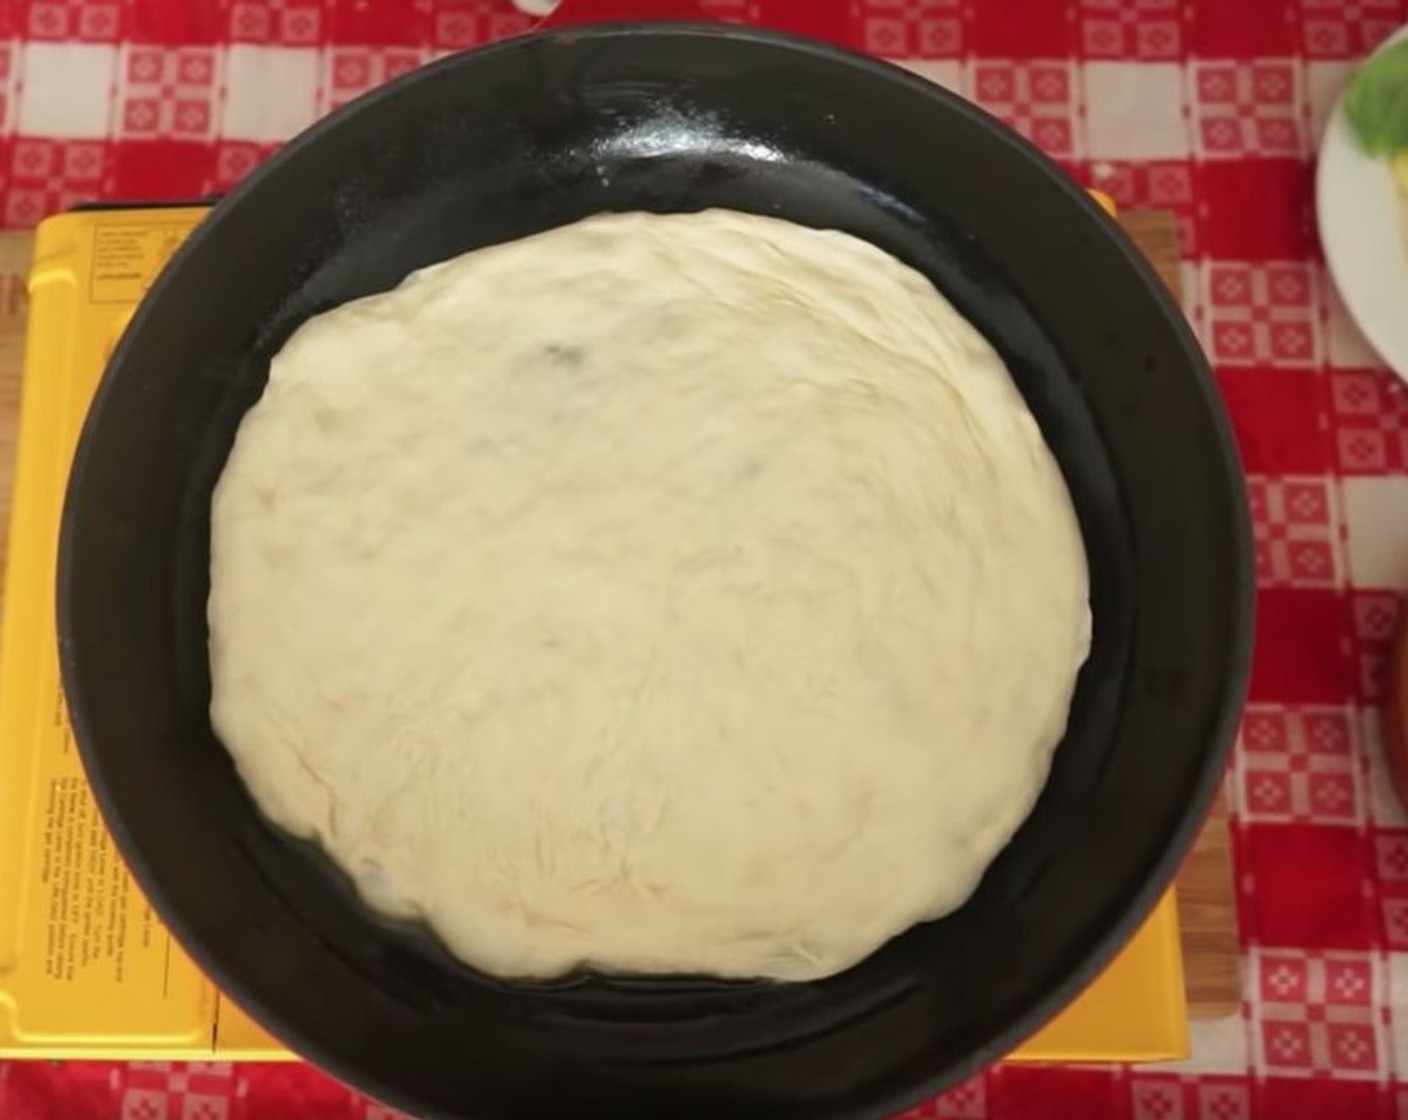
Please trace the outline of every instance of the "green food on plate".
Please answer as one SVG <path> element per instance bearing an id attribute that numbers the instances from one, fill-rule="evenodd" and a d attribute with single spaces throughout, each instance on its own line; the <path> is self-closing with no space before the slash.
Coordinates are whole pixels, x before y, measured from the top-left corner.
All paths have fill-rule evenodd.
<path id="1" fill-rule="evenodd" d="M 1351 80 L 1345 99 L 1346 112 L 1353 130 L 1362 146 L 1372 156 L 1389 156 L 1408 147 L 1408 39 L 1394 44 L 1377 53 L 1358 69 Z"/>

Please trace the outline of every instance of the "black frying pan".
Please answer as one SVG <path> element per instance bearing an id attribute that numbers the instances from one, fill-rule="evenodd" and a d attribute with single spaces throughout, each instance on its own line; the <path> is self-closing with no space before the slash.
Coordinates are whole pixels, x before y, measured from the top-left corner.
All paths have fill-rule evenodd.
<path id="1" fill-rule="evenodd" d="M 1219 778 L 1247 674 L 1252 590 L 1247 512 L 1236 456 L 1208 369 L 1184 321 L 1138 253 L 1076 185 L 1020 138 L 972 106 L 898 69 L 814 42 L 722 25 L 639 24 L 539 33 L 449 58 L 368 95 L 297 138 L 216 207 L 154 286 L 114 355 L 90 413 L 72 473 L 61 542 L 59 608 L 63 678 L 87 769 L 117 841 L 164 918 L 209 974 L 288 1045 L 380 1098 L 422 1115 L 481 1117 L 877 1117 L 897 1111 L 1002 1056 L 1080 991 L 1150 910 L 1189 843 Z M 361 907 L 323 858 L 264 824 L 209 725 L 206 626 L 209 496 L 242 413 L 260 394 L 270 356 L 308 315 L 395 284 L 411 270 L 477 246 L 516 238 L 605 210 L 683 211 L 724 206 L 856 233 L 925 272 L 1001 351 L 1062 466 L 1077 507 L 1091 563 L 1095 639 L 1050 780 L 1034 812 L 959 913 L 909 931 L 851 970 L 824 982 L 784 985 L 589 977 L 538 987 L 497 984 L 455 963 L 426 934 L 381 923 Z"/>

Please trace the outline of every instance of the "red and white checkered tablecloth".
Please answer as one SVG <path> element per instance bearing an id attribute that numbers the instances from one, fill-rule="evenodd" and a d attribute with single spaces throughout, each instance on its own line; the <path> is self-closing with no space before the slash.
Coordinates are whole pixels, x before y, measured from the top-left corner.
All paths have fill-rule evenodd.
<path id="1" fill-rule="evenodd" d="M 712 0 L 715 14 L 813 34 L 891 58 L 986 105 L 1123 205 L 1172 208 L 1183 222 L 1185 306 L 1213 360 L 1240 439 L 1256 521 L 1259 629 L 1251 696 L 1229 781 L 1243 950 L 1241 1015 L 1192 1026 L 1194 1057 L 1176 1066 L 1114 1068 L 998 1067 L 911 1114 L 916 1117 L 1119 1120 L 1408 1119 L 1408 818 L 1392 796 L 1379 755 L 1379 677 L 1408 577 L 1408 394 L 1363 342 L 1338 301 L 1316 243 L 1312 219 L 1312 156 L 1323 122 L 1354 61 L 1408 18 L 1408 0 Z M 192 198 L 230 186 L 282 140 L 354 94 L 444 53 L 524 30 L 530 23 L 503 0 L 0 0 L 0 223 L 24 226 L 82 199 Z M 394 1115 L 310 1069 L 224 1063 L 0 1063 L 0 1116 L 7 1120 L 271 1120 L 372 1120 Z"/>

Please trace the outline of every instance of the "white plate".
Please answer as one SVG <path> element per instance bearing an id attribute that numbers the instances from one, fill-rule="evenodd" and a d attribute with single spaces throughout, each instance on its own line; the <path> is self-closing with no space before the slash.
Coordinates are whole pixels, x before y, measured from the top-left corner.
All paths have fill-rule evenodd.
<path id="1" fill-rule="evenodd" d="M 1322 140 L 1317 171 L 1317 221 L 1328 268 L 1348 310 L 1371 345 L 1400 377 L 1408 379 L 1408 258 L 1400 228 L 1399 204 L 1387 161 L 1364 154 L 1351 130 L 1340 97 L 1334 108 Z M 1390 44 L 1408 36 L 1408 26 L 1390 38 Z"/>

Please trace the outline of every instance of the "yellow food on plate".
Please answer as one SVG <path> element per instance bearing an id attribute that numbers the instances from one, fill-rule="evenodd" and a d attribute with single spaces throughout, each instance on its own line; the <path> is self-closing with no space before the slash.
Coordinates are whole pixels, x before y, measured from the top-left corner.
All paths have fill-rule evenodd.
<path id="1" fill-rule="evenodd" d="M 1393 156 L 1390 162 L 1391 173 L 1398 193 L 1408 199 L 1408 149 L 1397 153 Z"/>

